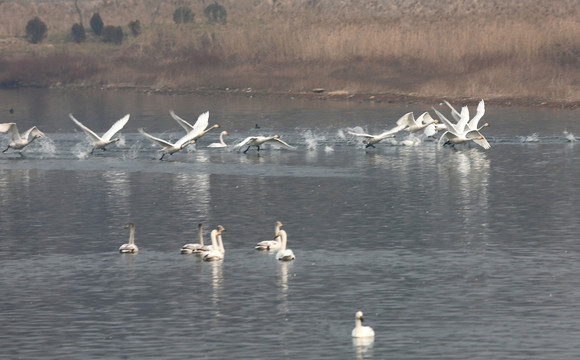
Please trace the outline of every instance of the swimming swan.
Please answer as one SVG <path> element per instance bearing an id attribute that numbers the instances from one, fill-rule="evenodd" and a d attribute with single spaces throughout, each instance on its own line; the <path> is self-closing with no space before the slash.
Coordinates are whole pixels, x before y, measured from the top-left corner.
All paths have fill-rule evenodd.
<path id="1" fill-rule="evenodd" d="M 129 223 L 124 227 L 130 229 L 130 233 L 129 242 L 125 244 L 124 244 L 119 248 L 119 252 L 122 253 L 137 253 L 139 250 L 136 244 L 135 243 L 135 227 L 133 223 Z"/>
<path id="2" fill-rule="evenodd" d="M 212 250 L 204 253 L 202 259 L 205 261 L 216 261 L 223 260 L 225 255 L 225 250 L 221 233 L 227 230 L 221 225 L 218 225 L 216 229 L 212 230 L 211 234 Z"/>
<path id="3" fill-rule="evenodd" d="M 208 128 L 209 122 L 209 110 L 201 114 L 194 125 L 192 125 L 188 122 L 175 114 L 174 110 L 170 110 L 170 114 L 174 120 L 178 122 L 178 124 L 184 128 L 187 134 L 192 134 L 192 140 L 196 140 L 204 135 L 209 131 L 215 128 L 219 128 L 220 126 L 218 123 Z"/>
<path id="4" fill-rule="evenodd" d="M 355 315 L 355 327 L 352 331 L 352 337 L 354 338 L 365 337 L 374 337 L 375 335 L 374 331 L 371 327 L 362 325 L 363 319 L 363 314 L 361 311 L 357 311 Z"/>
<path id="5" fill-rule="evenodd" d="M 195 140 L 192 139 L 193 133 L 187 134 L 178 140 L 173 144 L 169 142 L 159 138 L 153 136 L 147 133 L 142 129 L 138 129 L 138 131 L 151 140 L 155 142 L 163 147 L 162 151 L 164 152 L 160 159 L 161 161 L 166 154 L 171 155 L 181 150 L 190 144 L 195 143 Z"/>
<path id="6" fill-rule="evenodd" d="M 275 240 L 266 240 L 258 242 L 255 247 L 256 250 L 274 251 L 280 249 L 282 245 L 281 239 L 279 235 L 280 230 L 283 225 L 280 221 L 276 221 L 275 226 Z"/>
<path id="7" fill-rule="evenodd" d="M 227 147 L 227 145 L 224 140 L 223 137 L 224 135 L 228 135 L 230 134 L 226 131 L 222 131 L 220 134 L 219 139 L 219 143 L 212 143 L 207 146 L 207 147 L 212 148 L 223 148 Z"/>
<path id="8" fill-rule="evenodd" d="M 211 249 L 208 245 L 204 245 L 203 232 L 203 226 L 200 222 L 200 224 L 198 224 L 198 229 L 199 243 L 190 243 L 183 245 L 180 251 L 181 254 L 185 254 L 200 253 L 203 251 L 210 251 Z"/>
<path id="9" fill-rule="evenodd" d="M 276 253 L 276 258 L 281 261 L 290 261 L 295 259 L 295 255 L 291 249 L 287 249 L 287 235 L 284 229 L 279 231 L 279 235 L 281 238 L 281 242 L 282 244 L 280 250 Z"/>
<path id="10" fill-rule="evenodd" d="M 11 142 L 6 149 L 2 151 L 4 153 L 10 148 L 20 151 L 25 147 L 31 143 L 37 138 L 40 138 L 46 136 L 35 126 L 34 126 L 22 134 L 19 133 L 16 123 L 4 123 L 0 125 L 0 132 L 9 133 L 11 137 Z"/>
<path id="11" fill-rule="evenodd" d="M 102 137 L 99 136 L 94 132 L 79 121 L 70 113 L 69 116 L 89 137 L 93 143 L 93 147 L 90 153 L 92 154 L 95 149 L 101 149 L 104 151 L 106 150 L 106 146 L 121 139 L 117 138 L 111 138 L 124 127 L 129 120 L 130 114 L 125 115 L 124 117 L 114 123 L 108 131 L 104 133 Z"/>
<path id="12" fill-rule="evenodd" d="M 248 144 L 248 147 L 242 152 L 245 153 L 248 151 L 251 146 L 256 146 L 259 153 L 260 149 L 260 146 L 267 142 L 272 142 L 280 144 L 287 148 L 292 149 L 296 148 L 279 139 L 279 135 L 275 135 L 270 137 L 260 136 L 254 136 L 248 137 L 239 143 L 235 145 L 236 148 L 240 148 Z"/>

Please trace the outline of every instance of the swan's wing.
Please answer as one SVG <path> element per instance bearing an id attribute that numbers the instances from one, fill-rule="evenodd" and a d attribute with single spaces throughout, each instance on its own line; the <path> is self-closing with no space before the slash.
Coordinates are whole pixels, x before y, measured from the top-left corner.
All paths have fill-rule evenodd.
<path id="1" fill-rule="evenodd" d="M 102 139 L 94 132 L 90 129 L 84 125 L 79 121 L 71 114 L 69 114 L 69 116 L 77 125 L 78 126 L 95 142 L 102 141 Z"/>
<path id="2" fill-rule="evenodd" d="M 175 114 L 173 110 L 170 110 L 170 114 L 175 121 L 181 126 L 184 128 L 187 133 L 191 132 L 194 128 L 195 127 L 188 122 L 177 115 Z"/>
<path id="3" fill-rule="evenodd" d="M 141 128 L 137 130 L 146 137 L 164 147 L 171 147 L 174 145 L 169 142 L 151 135 L 147 133 Z"/>
<path id="4" fill-rule="evenodd" d="M 241 147 L 247 144 L 251 141 L 255 139 L 257 139 L 257 137 L 253 136 L 246 138 L 237 144 L 233 146 L 236 147 Z"/>
<path id="5" fill-rule="evenodd" d="M 176 141 L 175 146 L 181 147 L 182 146 L 187 143 L 195 140 L 196 136 L 196 134 L 192 131 Z"/>
<path id="6" fill-rule="evenodd" d="M 446 105 L 451 109 L 451 114 L 455 121 L 458 122 L 459 122 L 460 118 L 461 118 L 460 113 L 456 111 L 456 110 L 448 101 L 444 100 L 443 100 Z"/>
<path id="7" fill-rule="evenodd" d="M 196 135 L 197 136 L 203 132 L 208 127 L 209 121 L 209 111 L 207 111 L 199 115 L 199 116 L 191 131 L 195 133 Z"/>
<path id="8" fill-rule="evenodd" d="M 387 136 L 393 135 L 403 130 L 403 129 L 408 126 L 405 124 L 398 124 L 398 125 L 391 129 L 386 131 L 376 137 L 382 138 L 389 137 Z"/>
<path id="9" fill-rule="evenodd" d="M 4 124 L 0 124 L 0 132 L 8 132 L 10 135 L 12 140 L 16 142 L 20 141 L 21 139 L 16 123 L 2 123 Z"/>
<path id="10" fill-rule="evenodd" d="M 483 98 L 479 103 L 476 110 L 476 115 L 469 121 L 468 125 L 470 129 L 474 130 L 478 128 L 478 123 L 485 113 L 485 106 Z"/>
<path id="11" fill-rule="evenodd" d="M 29 129 L 24 133 L 23 133 L 22 137 L 27 140 L 29 137 L 31 135 L 35 137 L 44 137 L 45 135 L 44 133 L 39 130 L 36 126 L 33 126 L 33 127 Z"/>
<path id="12" fill-rule="evenodd" d="M 447 131 L 445 131 L 441 137 L 439 138 L 438 145 L 436 146 L 441 147 L 443 142 L 444 144 L 446 140 L 447 142 L 447 136 L 449 132 Z"/>
<path id="13" fill-rule="evenodd" d="M 471 130 L 473 131 L 469 131 L 466 135 L 467 138 L 471 140 L 485 149 L 489 149 L 491 147 L 487 140 L 486 139 L 480 132 L 476 130 Z"/>
<path id="14" fill-rule="evenodd" d="M 437 133 L 436 124 L 434 123 L 432 123 L 425 127 L 424 132 L 425 136 L 432 136 L 436 134 Z"/>
<path id="15" fill-rule="evenodd" d="M 375 136 L 373 135 L 372 135 L 364 133 L 359 133 L 348 130 L 347 131 L 348 133 L 355 136 L 368 138 L 372 138 Z"/>
<path id="16" fill-rule="evenodd" d="M 447 128 L 447 131 L 452 133 L 453 134 L 457 134 L 457 130 L 454 124 L 450 121 L 442 114 L 437 110 L 434 107 L 433 109 L 441 121 L 442 122 L 444 123 Z"/>
<path id="17" fill-rule="evenodd" d="M 129 113 L 122 118 L 113 124 L 113 125 L 107 132 L 106 131 L 102 137 L 103 140 L 108 141 L 118 132 L 125 126 L 129 119 L 130 115 Z"/>
<path id="18" fill-rule="evenodd" d="M 287 148 L 291 149 L 295 149 L 296 147 L 290 145 L 284 141 L 278 138 L 274 138 L 267 141 L 276 142 L 282 145 Z"/>
<path id="19" fill-rule="evenodd" d="M 403 126 L 403 129 L 408 126 L 411 126 L 415 124 L 415 120 L 412 112 L 409 112 L 401 117 L 401 118 L 397 120 L 396 124 L 399 126 Z"/>
<path id="20" fill-rule="evenodd" d="M 465 133 L 465 129 L 468 123 L 469 119 L 469 111 L 467 106 L 463 106 L 461 110 L 460 117 L 460 119 L 456 125 L 456 128 L 459 133 Z"/>

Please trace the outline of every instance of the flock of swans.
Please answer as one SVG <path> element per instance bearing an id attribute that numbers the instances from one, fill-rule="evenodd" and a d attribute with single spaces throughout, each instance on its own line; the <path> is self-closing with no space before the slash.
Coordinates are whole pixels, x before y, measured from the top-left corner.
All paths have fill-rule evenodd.
<path id="1" fill-rule="evenodd" d="M 183 245 L 179 252 L 182 254 L 194 254 L 199 256 L 205 261 L 217 261 L 224 260 L 225 254 L 225 250 L 222 235 L 226 230 L 224 226 L 220 225 L 213 229 L 210 234 L 211 244 L 209 245 L 204 243 L 203 230 L 203 225 L 198 223 L 198 243 L 190 243 Z M 275 233 L 274 240 L 259 241 L 256 245 L 254 249 L 264 251 L 276 251 L 276 259 L 282 261 L 291 261 L 296 258 L 292 250 L 287 248 L 287 235 L 286 231 L 280 228 L 284 225 L 278 220 L 275 225 Z M 130 234 L 128 243 L 121 245 L 119 249 L 119 253 L 124 253 L 135 254 L 140 250 L 135 243 L 135 227 L 134 223 L 129 223 L 124 227 L 130 229 Z"/>

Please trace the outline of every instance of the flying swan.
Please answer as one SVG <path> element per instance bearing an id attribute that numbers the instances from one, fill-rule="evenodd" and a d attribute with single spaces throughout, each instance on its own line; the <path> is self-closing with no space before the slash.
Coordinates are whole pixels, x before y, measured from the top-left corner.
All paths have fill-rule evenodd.
<path id="1" fill-rule="evenodd" d="M 267 142 L 271 142 L 283 145 L 285 147 L 290 149 L 294 149 L 296 148 L 279 139 L 279 135 L 276 135 L 267 137 L 263 136 L 254 136 L 248 137 L 239 143 L 235 145 L 236 148 L 240 148 L 248 144 L 248 147 L 242 152 L 245 153 L 248 151 L 251 146 L 256 146 L 259 153 L 260 149 L 260 146 Z"/>
<path id="2" fill-rule="evenodd" d="M 291 249 L 287 249 L 287 235 L 285 231 L 286 230 L 280 230 L 278 234 L 281 238 L 281 245 L 282 243 L 280 250 L 276 253 L 276 258 L 281 261 L 290 261 L 295 259 L 295 255 Z"/>
<path id="3" fill-rule="evenodd" d="M 215 128 L 219 128 L 220 126 L 219 124 L 215 124 L 208 128 L 209 122 L 209 111 L 207 111 L 198 116 L 196 123 L 192 125 L 188 122 L 175 114 L 174 110 L 170 110 L 170 114 L 175 121 L 181 126 L 185 129 L 186 133 L 192 135 L 192 140 L 195 140 L 201 137 L 211 130 Z"/>
<path id="4" fill-rule="evenodd" d="M 283 225 L 283 223 L 279 221 L 276 221 L 275 226 L 275 240 L 267 240 L 261 241 L 256 244 L 255 249 L 258 250 L 273 251 L 278 250 L 281 248 L 282 244 L 279 233 L 281 228 Z"/>
<path id="5" fill-rule="evenodd" d="M 163 147 L 162 151 L 164 152 L 159 160 L 162 160 L 165 155 L 167 154 L 171 155 L 181 150 L 190 144 L 195 143 L 195 140 L 192 139 L 193 135 L 191 134 L 193 133 L 187 134 L 174 143 L 171 143 L 165 140 L 158 138 L 147 133 L 141 128 L 137 130 L 151 140 L 155 142 Z"/>
<path id="6" fill-rule="evenodd" d="M 219 138 L 219 142 L 210 144 L 206 147 L 213 148 L 223 148 L 227 147 L 227 145 L 224 140 L 223 137 L 224 135 L 228 135 L 230 134 L 226 131 L 222 131 L 220 134 Z"/>
<path id="7" fill-rule="evenodd" d="M 130 229 L 130 233 L 129 242 L 120 246 L 119 250 L 120 253 L 137 253 L 139 250 L 136 244 L 135 243 L 135 227 L 133 223 L 129 223 L 124 227 Z"/>
<path id="8" fill-rule="evenodd" d="M 124 127 L 129 120 L 130 114 L 125 115 L 124 117 L 114 123 L 108 131 L 104 133 L 102 137 L 99 136 L 93 131 L 87 127 L 79 121 L 70 113 L 69 116 L 73 122 L 74 122 L 86 133 L 93 143 L 93 147 L 90 153 L 93 154 L 95 149 L 101 149 L 104 151 L 106 150 L 106 146 L 121 139 L 117 138 L 111 138 Z"/>
<path id="9" fill-rule="evenodd" d="M 227 230 L 222 225 L 218 225 L 216 229 L 212 230 L 211 234 L 212 250 L 204 253 L 202 259 L 205 261 L 216 261 L 223 260 L 225 255 L 225 250 L 221 233 Z"/>
<path id="10" fill-rule="evenodd" d="M 412 112 L 407 114 L 397 121 L 397 125 L 401 126 L 405 126 L 403 129 L 411 133 L 413 133 L 424 129 L 429 125 L 437 122 L 437 120 L 433 119 L 428 112 L 424 112 L 424 113 L 420 115 L 416 120 Z"/>
<path id="11" fill-rule="evenodd" d="M 490 145 L 485 138 L 480 132 L 479 129 L 471 129 L 468 125 L 469 116 L 467 107 L 463 107 L 460 120 L 457 124 L 454 124 L 444 116 L 440 112 L 433 108 L 439 118 L 447 126 L 447 131 L 439 138 L 438 146 L 449 143 L 453 145 L 470 141 L 473 141 L 485 149 L 489 149 Z"/>
<path id="12" fill-rule="evenodd" d="M 25 147 L 31 143 L 37 138 L 41 138 L 45 136 L 35 125 L 22 134 L 19 133 L 16 123 L 4 123 L 0 125 L 0 132 L 6 133 L 7 131 L 11 137 L 11 142 L 6 149 L 1 152 L 5 153 L 10 147 L 20 152 Z"/>
<path id="13" fill-rule="evenodd" d="M 362 325 L 363 319 L 363 314 L 361 311 L 357 311 L 355 315 L 355 327 L 352 331 L 352 337 L 354 338 L 367 337 L 374 337 L 375 334 L 373 329 L 371 327 Z"/>

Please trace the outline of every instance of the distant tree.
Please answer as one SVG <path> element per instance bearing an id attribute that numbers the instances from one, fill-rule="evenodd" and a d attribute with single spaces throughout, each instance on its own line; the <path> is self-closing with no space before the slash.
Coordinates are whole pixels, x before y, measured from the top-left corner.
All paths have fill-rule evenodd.
<path id="1" fill-rule="evenodd" d="M 226 9 L 221 5 L 216 2 L 213 2 L 215 3 L 211 4 L 204 9 L 204 13 L 208 19 L 208 22 L 213 23 L 217 22 L 226 23 L 227 13 Z"/>
<path id="2" fill-rule="evenodd" d="M 79 43 L 83 42 L 87 39 L 86 38 L 85 30 L 83 26 L 77 23 L 76 23 L 72 26 L 71 30 L 74 42 Z"/>
<path id="3" fill-rule="evenodd" d="M 194 20 L 195 15 L 189 7 L 183 6 L 178 8 L 174 11 L 173 18 L 174 22 L 178 24 L 193 22 Z"/>
<path id="4" fill-rule="evenodd" d="M 90 25 L 95 35 L 99 36 L 101 35 L 103 30 L 104 24 L 99 13 L 94 13 L 90 20 Z"/>
<path id="5" fill-rule="evenodd" d="M 134 36 L 138 36 L 141 32 L 140 21 L 138 20 L 134 20 L 136 21 L 130 21 L 128 25 L 129 28 Z"/>
<path id="6" fill-rule="evenodd" d="M 117 44 L 121 44 L 123 40 L 124 35 L 121 26 L 114 26 L 110 25 L 104 27 L 102 33 L 103 41 L 106 42 L 111 42 Z"/>
<path id="7" fill-rule="evenodd" d="M 26 32 L 28 37 L 30 38 L 30 42 L 35 44 L 40 42 L 46 37 L 47 31 L 47 25 L 41 20 L 37 16 L 35 18 L 29 21 L 26 26 Z"/>

